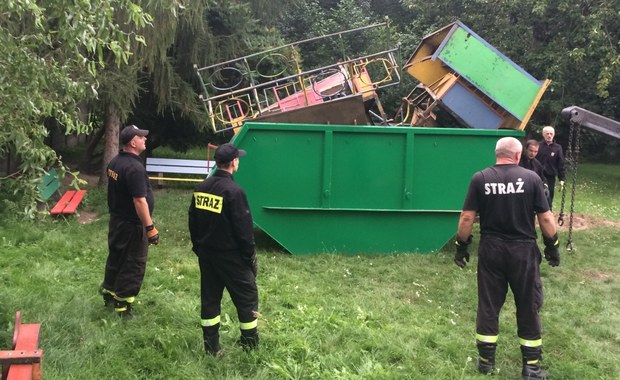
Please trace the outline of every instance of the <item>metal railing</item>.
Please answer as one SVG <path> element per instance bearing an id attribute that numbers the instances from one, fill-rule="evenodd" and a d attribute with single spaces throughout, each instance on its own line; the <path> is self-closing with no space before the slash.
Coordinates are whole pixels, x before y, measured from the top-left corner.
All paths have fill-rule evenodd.
<path id="1" fill-rule="evenodd" d="M 336 36 L 342 44 L 343 36 L 357 38 L 355 34 L 371 29 L 382 27 L 388 29 L 390 22 L 386 22 L 317 37 L 310 38 L 201 68 L 194 66 L 203 88 L 203 93 L 200 97 L 204 104 L 210 119 L 211 126 L 215 132 L 238 128 L 245 120 L 269 113 L 287 111 L 333 100 L 339 98 L 362 94 L 364 100 L 375 96 L 375 90 L 398 84 L 400 80 L 399 66 L 396 59 L 398 47 L 373 52 L 369 52 L 350 58 L 343 53 L 336 63 L 303 70 L 300 51 L 305 44 L 319 41 L 325 45 Z"/>

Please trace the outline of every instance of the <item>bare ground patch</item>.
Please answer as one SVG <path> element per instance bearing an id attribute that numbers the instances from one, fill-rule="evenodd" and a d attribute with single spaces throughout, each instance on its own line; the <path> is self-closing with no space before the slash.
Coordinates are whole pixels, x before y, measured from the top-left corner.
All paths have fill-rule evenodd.
<path id="1" fill-rule="evenodd" d="M 589 279 L 600 280 L 605 280 L 617 276 L 617 273 L 609 273 L 599 272 L 591 270 L 584 270 L 580 272 L 584 275 L 583 276 Z"/>
<path id="2" fill-rule="evenodd" d="M 588 229 L 594 227 L 605 226 L 609 226 L 614 227 L 620 229 L 620 221 L 615 221 L 607 220 L 603 218 L 595 216 L 575 213 L 573 216 L 573 230 L 583 230 Z M 570 223 L 570 214 L 566 213 L 564 216 L 564 222 L 562 226 L 558 226 L 559 231 L 568 231 Z M 560 214 L 555 213 L 556 221 Z"/>
<path id="3" fill-rule="evenodd" d="M 78 223 L 81 224 L 89 224 L 97 220 L 99 215 L 95 212 L 89 211 L 80 211 L 78 217 Z"/>

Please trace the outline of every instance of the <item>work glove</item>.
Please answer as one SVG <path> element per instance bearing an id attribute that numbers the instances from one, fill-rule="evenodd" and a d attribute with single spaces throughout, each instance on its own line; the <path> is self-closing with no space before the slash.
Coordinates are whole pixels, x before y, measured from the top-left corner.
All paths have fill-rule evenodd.
<path id="1" fill-rule="evenodd" d="M 151 244 L 155 245 L 159 244 L 159 236 L 158 231 L 154 226 L 153 224 L 150 225 L 145 227 L 146 233 L 147 231 L 148 243 Z"/>
<path id="2" fill-rule="evenodd" d="M 564 189 L 564 187 L 565 181 L 561 180 L 560 182 L 559 180 L 560 190 L 561 191 L 565 190 Z"/>
<path id="3" fill-rule="evenodd" d="M 559 266 L 560 262 L 559 243 L 557 232 L 553 237 L 549 238 L 543 236 L 544 246 L 545 244 L 544 254 L 545 258 L 550 266 L 554 267 Z"/>
<path id="4" fill-rule="evenodd" d="M 466 241 L 459 240 L 458 235 L 455 244 L 456 244 L 456 252 L 454 257 L 454 261 L 459 268 L 464 268 L 469 260 L 470 256 L 468 249 L 469 244 L 472 242 L 472 235 L 470 235 Z"/>

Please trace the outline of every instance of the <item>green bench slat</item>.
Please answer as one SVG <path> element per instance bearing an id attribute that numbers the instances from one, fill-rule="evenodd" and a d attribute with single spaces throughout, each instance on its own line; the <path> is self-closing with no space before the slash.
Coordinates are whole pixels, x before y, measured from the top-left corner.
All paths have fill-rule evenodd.
<path id="1" fill-rule="evenodd" d="M 42 200 L 46 201 L 59 189 L 61 184 L 57 173 L 55 169 L 51 169 L 41 180 L 38 187 Z"/>

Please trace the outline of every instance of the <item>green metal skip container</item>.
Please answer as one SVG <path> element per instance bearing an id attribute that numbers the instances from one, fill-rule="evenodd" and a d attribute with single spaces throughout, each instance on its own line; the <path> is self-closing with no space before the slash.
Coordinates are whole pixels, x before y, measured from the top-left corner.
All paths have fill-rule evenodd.
<path id="1" fill-rule="evenodd" d="M 292 254 L 338 253 L 354 254 L 428 253 L 441 249 L 455 234 L 462 205 L 471 176 L 476 172 L 495 163 L 494 148 L 498 139 L 505 136 L 522 137 L 524 132 L 513 130 L 493 130 L 294 124 L 247 122 L 231 142 L 248 153 L 241 160 L 235 179 L 246 191 L 256 226 L 270 236 Z"/>

